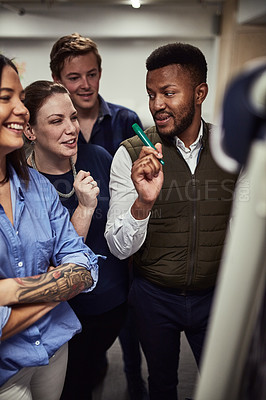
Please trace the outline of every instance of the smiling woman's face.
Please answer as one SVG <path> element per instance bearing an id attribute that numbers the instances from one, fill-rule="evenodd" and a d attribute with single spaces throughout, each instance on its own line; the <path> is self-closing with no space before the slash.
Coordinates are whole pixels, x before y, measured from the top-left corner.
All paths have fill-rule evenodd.
<path id="1" fill-rule="evenodd" d="M 67 93 L 55 93 L 47 98 L 37 113 L 36 120 L 36 124 L 32 128 L 33 135 L 35 142 L 35 152 L 39 151 L 46 155 L 47 159 L 51 158 L 69 158 L 73 156 L 77 153 L 77 142 L 79 131 L 79 125 L 77 117 L 77 112 L 73 105 L 72 101 Z"/>
<path id="2" fill-rule="evenodd" d="M 28 122 L 29 118 L 28 110 L 26 108 L 23 103 L 24 99 L 24 92 L 17 73 L 11 66 L 7 65 L 3 67 L 1 79 L 0 92 L 0 158 L 23 146 L 23 132 Z"/>

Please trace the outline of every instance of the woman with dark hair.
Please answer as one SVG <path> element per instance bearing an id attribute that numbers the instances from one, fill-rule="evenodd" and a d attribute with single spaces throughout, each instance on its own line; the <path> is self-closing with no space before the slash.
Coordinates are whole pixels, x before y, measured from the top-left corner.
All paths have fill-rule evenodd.
<path id="1" fill-rule="evenodd" d="M 10 59 L 0 54 L 0 339 L 0 400 L 18 399 L 23 400 L 58 400 L 61 394 L 65 376 L 67 357 L 67 343 L 82 328 L 79 321 L 66 301 L 82 291 L 90 291 L 95 287 L 98 277 L 97 256 L 85 245 L 72 226 L 67 210 L 63 207 L 53 186 L 42 175 L 27 167 L 25 157 L 21 151 L 23 144 L 23 132 L 26 128 L 29 118 L 29 112 L 23 103 L 25 95 L 20 82 L 17 69 Z"/>
<path id="2" fill-rule="evenodd" d="M 16 149 L 12 152 L 6 156 L 7 162 L 10 161 L 12 164 L 16 172 L 26 181 L 27 183 L 29 178 L 28 171 L 25 160 L 24 152 L 22 148 Z M 18 74 L 18 72 L 17 68 L 13 62 L 9 59 L 2 55 L 0 55 L 0 84 L 1 84 L 3 68 L 7 66 L 11 68 Z M 9 172 L 7 168 L 6 171 L 6 175 L 4 179 L 4 180 L 8 181 L 9 177 L 8 174 Z M 27 118 L 29 118 L 28 114 L 29 114 L 27 111 Z"/>
<path id="3" fill-rule="evenodd" d="M 79 168 L 78 174 L 75 166 L 77 159 L 77 141 L 79 130 L 79 125 L 77 116 L 77 112 L 69 96 L 68 90 L 61 83 L 54 83 L 47 81 L 37 81 L 25 88 L 25 104 L 30 113 L 30 122 L 25 130 L 26 154 L 29 154 L 28 164 L 42 173 L 53 183 L 57 190 L 62 204 L 67 207 L 70 212 L 71 217 L 71 221 L 79 235 L 86 238 L 93 214 L 97 204 L 97 197 L 99 193 L 99 187 L 89 172 Z M 103 173 L 107 180 L 109 175 L 109 156 L 99 150 L 93 146 L 94 153 L 99 154 L 99 161 L 101 161 Z M 30 143 L 30 149 L 26 147 Z M 53 175 L 54 179 L 50 176 Z"/>

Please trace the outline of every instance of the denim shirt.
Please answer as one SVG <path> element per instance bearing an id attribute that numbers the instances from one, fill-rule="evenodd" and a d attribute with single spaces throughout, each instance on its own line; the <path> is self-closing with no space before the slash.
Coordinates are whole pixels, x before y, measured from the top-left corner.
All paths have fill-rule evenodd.
<path id="1" fill-rule="evenodd" d="M 57 266 L 61 264 L 70 262 L 83 266 L 90 270 L 94 283 L 87 291 L 91 291 L 96 285 L 98 278 L 98 258 L 84 243 L 82 238 L 78 236 L 70 221 L 67 209 L 62 206 L 56 191 L 47 179 L 33 169 L 29 169 L 30 179 L 28 189 L 11 167 L 10 172 L 10 182 L 14 224 L 12 225 L 0 203 L 0 279 L 7 278 L 31 276 L 44 273 L 50 265 Z M 52 310 L 28 328 L 23 331 L 0 343 L 0 386 L 23 367 L 47 365 L 51 356 L 65 343 L 82 329 L 79 321 L 67 302 L 62 302 Z M 10 307 L 0 307 L 0 334 L 10 315 Z"/>

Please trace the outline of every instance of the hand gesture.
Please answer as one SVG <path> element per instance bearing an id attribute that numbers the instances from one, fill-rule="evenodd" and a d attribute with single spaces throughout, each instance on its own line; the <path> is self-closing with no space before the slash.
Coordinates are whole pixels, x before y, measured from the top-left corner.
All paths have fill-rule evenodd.
<path id="1" fill-rule="evenodd" d="M 100 191 L 97 185 L 97 183 L 90 174 L 90 172 L 86 172 L 81 169 L 78 173 L 74 182 L 74 186 L 75 192 L 78 198 L 79 203 L 79 207 L 86 209 L 91 212 L 93 212 L 97 205 L 97 197 Z"/>
<path id="2" fill-rule="evenodd" d="M 138 194 L 138 197 L 131 209 L 132 216 L 138 219 L 143 219 L 147 217 L 151 209 L 161 190 L 163 182 L 163 173 L 162 166 L 159 160 L 162 156 L 162 145 L 158 142 L 155 146 L 156 150 L 150 147 L 143 146 L 138 159 L 133 164 L 131 173 L 131 177 Z"/>

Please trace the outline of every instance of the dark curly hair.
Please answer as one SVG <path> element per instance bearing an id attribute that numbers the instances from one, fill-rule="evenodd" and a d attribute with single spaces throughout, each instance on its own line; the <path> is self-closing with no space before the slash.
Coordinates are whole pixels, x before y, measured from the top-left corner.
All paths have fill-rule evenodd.
<path id="1" fill-rule="evenodd" d="M 146 67 L 148 71 L 150 71 L 161 68 L 167 66 L 171 64 L 178 64 L 189 71 L 194 84 L 196 86 L 202 83 L 206 83 L 207 79 L 207 65 L 205 57 L 201 51 L 196 47 L 189 44 L 181 43 L 177 42 L 175 43 L 171 43 L 160 47 L 154 50 L 146 60 Z"/>

